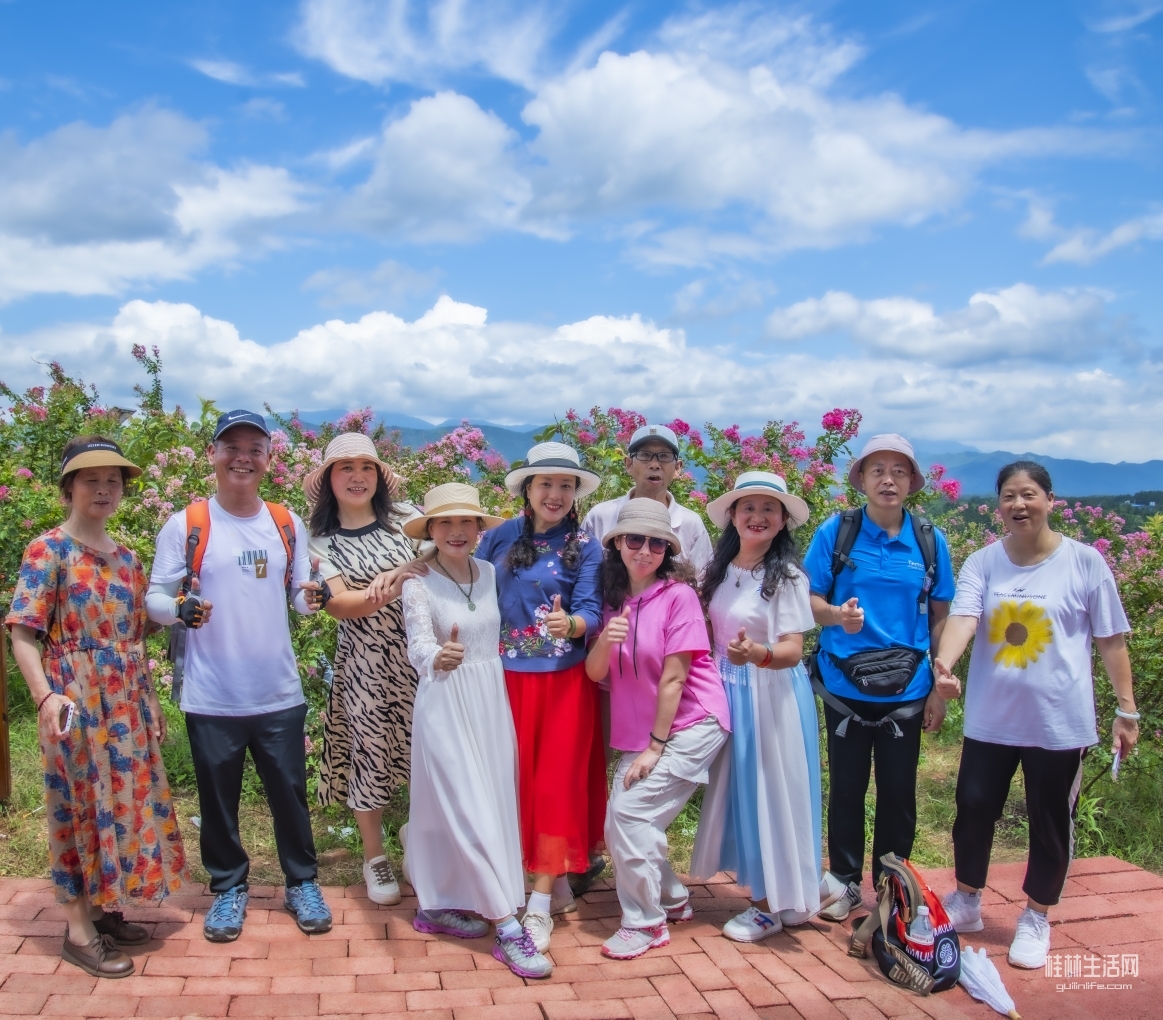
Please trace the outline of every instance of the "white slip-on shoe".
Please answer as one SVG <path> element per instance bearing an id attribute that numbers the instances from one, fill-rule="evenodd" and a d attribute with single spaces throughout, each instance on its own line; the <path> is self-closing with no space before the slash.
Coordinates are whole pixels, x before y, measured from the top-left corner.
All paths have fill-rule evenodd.
<path id="1" fill-rule="evenodd" d="M 942 899 L 942 904 L 957 933 L 969 933 L 982 931 L 985 925 L 981 915 L 981 894 L 968 894 L 960 890 L 955 890 Z"/>
<path id="2" fill-rule="evenodd" d="M 542 912 L 526 911 L 522 921 L 524 927 L 531 937 L 538 952 L 543 954 L 548 951 L 550 944 L 550 939 L 554 926 L 554 921 L 550 915 Z"/>
<path id="3" fill-rule="evenodd" d="M 782 925 L 779 919 L 763 912 L 755 907 L 749 907 L 746 911 L 729 920 L 722 929 L 724 936 L 734 941 L 750 943 L 758 942 L 782 930 Z"/>
<path id="4" fill-rule="evenodd" d="M 781 923 L 784 927 L 791 927 L 805 924 L 820 912 L 808 910 L 800 911 L 787 909 L 779 911 L 778 916 Z"/>
<path id="5" fill-rule="evenodd" d="M 859 908 L 862 904 L 862 895 L 860 886 L 855 883 L 850 883 L 842 895 L 826 908 L 821 910 L 818 916 L 829 921 L 842 922 L 847 918 L 852 909 Z"/>
<path id="6" fill-rule="evenodd" d="M 383 905 L 391 905 L 399 903 L 401 899 L 400 889 L 390 863 L 386 857 L 382 855 L 363 864 L 363 876 L 367 889 L 368 899 L 375 903 Z"/>
<path id="7" fill-rule="evenodd" d="M 819 886 L 820 902 L 821 911 L 825 909 L 837 901 L 848 890 L 846 885 L 829 872 L 825 872 Z"/>
<path id="8" fill-rule="evenodd" d="M 1050 945 L 1050 924 L 1046 915 L 1027 907 L 1018 918 L 1015 937 L 1008 952 L 1008 962 L 1013 966 L 1032 970 L 1044 968 Z"/>

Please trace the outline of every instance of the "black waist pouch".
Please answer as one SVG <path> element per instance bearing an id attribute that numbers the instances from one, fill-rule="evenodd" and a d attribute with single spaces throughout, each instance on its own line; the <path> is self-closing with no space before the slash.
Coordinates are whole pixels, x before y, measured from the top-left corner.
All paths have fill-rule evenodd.
<path id="1" fill-rule="evenodd" d="M 861 652 L 844 659 L 840 659 L 828 652 L 830 659 L 849 681 L 868 697 L 896 697 L 905 691 L 925 653 L 903 646 L 893 646 L 886 649 L 878 649 Z"/>

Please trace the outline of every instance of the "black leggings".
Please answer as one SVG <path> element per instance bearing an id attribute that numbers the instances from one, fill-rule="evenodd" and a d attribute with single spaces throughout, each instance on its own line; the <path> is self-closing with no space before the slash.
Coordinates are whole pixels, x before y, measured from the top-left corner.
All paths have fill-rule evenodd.
<path id="1" fill-rule="evenodd" d="M 964 738 L 956 791 L 957 816 L 952 831 L 957 881 L 977 889 L 985 887 L 996 822 L 1001 817 L 1013 777 L 1020 763 L 1023 772 L 1029 828 L 1029 854 L 1023 890 L 1036 904 L 1053 905 L 1059 902 L 1073 854 L 1073 821 L 1079 796 L 1085 748 L 1058 750 L 997 744 Z"/>

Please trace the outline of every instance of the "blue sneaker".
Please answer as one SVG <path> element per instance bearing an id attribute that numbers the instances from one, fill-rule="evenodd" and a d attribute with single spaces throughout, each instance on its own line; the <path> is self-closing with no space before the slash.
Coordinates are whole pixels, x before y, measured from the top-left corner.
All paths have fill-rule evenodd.
<path id="1" fill-rule="evenodd" d="M 204 926 L 204 937 L 211 942 L 231 942 L 237 940 L 241 933 L 249 897 L 246 884 L 241 884 L 217 895 L 205 919 Z"/>
<path id="2" fill-rule="evenodd" d="M 299 928 L 307 934 L 324 933 L 332 928 L 332 914 L 325 901 L 317 881 L 310 880 L 297 887 L 286 887 L 285 892 L 285 905 L 287 910 L 294 914 Z"/>

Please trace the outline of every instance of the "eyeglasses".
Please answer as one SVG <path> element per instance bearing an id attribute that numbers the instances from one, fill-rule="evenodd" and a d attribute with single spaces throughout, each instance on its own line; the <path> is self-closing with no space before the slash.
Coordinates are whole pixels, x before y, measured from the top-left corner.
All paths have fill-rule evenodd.
<path id="1" fill-rule="evenodd" d="M 665 465 L 673 463 L 678 459 L 673 453 L 668 451 L 654 452 L 643 450 L 639 450 L 630 455 L 632 459 L 642 463 L 648 463 L 652 461 L 656 461 L 661 465 Z"/>
<path id="2" fill-rule="evenodd" d="M 625 544 L 630 550 L 635 551 L 642 549 L 645 544 L 649 541 L 649 547 L 651 552 L 655 554 L 664 553 L 670 544 L 666 539 L 654 537 L 649 537 L 638 534 L 627 534 L 623 536 Z"/>

